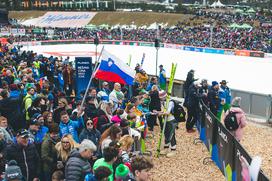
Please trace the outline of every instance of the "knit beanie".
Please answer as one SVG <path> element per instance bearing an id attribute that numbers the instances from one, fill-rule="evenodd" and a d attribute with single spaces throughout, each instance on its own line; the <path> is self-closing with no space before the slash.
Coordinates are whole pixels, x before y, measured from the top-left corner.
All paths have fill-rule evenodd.
<path id="1" fill-rule="evenodd" d="M 120 164 L 116 169 L 116 173 L 115 174 L 116 178 L 125 178 L 129 173 L 129 169 L 126 165 L 122 164 Z"/>
<path id="2" fill-rule="evenodd" d="M 212 87 L 213 87 L 217 85 L 219 85 L 217 81 L 212 81 Z"/>
<path id="3" fill-rule="evenodd" d="M 5 180 L 9 181 L 11 180 L 18 179 L 22 180 L 23 178 L 21 170 L 19 166 L 18 166 L 16 161 L 14 160 L 10 160 L 8 163 L 8 165 L 5 171 Z"/>

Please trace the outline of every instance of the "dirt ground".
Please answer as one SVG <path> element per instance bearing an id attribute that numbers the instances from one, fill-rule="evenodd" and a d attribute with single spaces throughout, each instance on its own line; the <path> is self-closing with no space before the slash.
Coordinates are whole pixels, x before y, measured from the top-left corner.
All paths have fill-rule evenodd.
<path id="1" fill-rule="evenodd" d="M 209 180 L 224 181 L 225 179 L 223 175 L 213 162 L 209 163 L 208 165 L 203 165 L 203 158 L 210 156 L 204 144 L 200 144 L 194 145 L 193 142 L 196 137 L 198 137 L 198 132 L 192 134 L 186 133 L 185 128 L 185 124 L 183 123 L 178 127 L 180 128 L 176 131 L 177 145 L 177 155 L 172 158 L 166 158 L 165 156 L 161 156 L 158 158 L 152 157 L 153 162 L 155 166 L 151 172 L 153 181 L 171 180 L 186 181 L 190 180 L 193 181 L 205 181 Z M 271 154 L 272 148 L 272 142 L 267 140 L 272 137 L 272 128 L 265 126 L 261 126 L 254 123 L 248 122 L 247 126 L 244 130 L 244 136 L 241 143 L 252 157 L 257 155 L 261 156 L 263 160 L 262 165 L 262 169 L 267 176 L 272 180 L 272 158 Z M 155 139 L 147 139 L 147 148 L 151 148 L 153 155 L 155 155 L 156 151 L 157 144 L 159 132 L 159 128 L 158 125 L 155 129 Z"/>
<path id="2" fill-rule="evenodd" d="M 251 156 L 252 157 L 256 156 L 260 156 L 262 159 L 262 167 L 261 167 L 265 175 L 271 180 L 272 180 L 272 140 L 271 142 L 272 136 L 272 128 L 268 126 L 262 126 L 255 123 L 248 122 L 248 123 L 244 130 L 244 135 L 241 141 L 241 143 L 247 151 Z"/>
<path id="3" fill-rule="evenodd" d="M 198 132 L 192 133 L 186 133 L 185 128 L 185 124 L 181 123 L 178 130 L 176 130 L 177 148 L 177 155 L 172 158 L 167 158 L 164 156 L 160 156 L 159 158 L 155 158 L 155 156 L 152 157 L 155 166 L 152 170 L 152 181 L 163 181 L 161 180 L 169 181 L 187 181 L 191 180 L 192 181 L 213 180 L 220 181 L 224 181 L 224 177 L 220 171 L 215 164 L 211 162 L 207 165 L 203 165 L 203 158 L 210 156 L 205 146 L 201 144 L 194 145 L 193 142 L 196 137 L 198 137 Z M 155 142 L 149 140 L 147 144 L 147 148 L 152 148 L 153 155 L 155 155 L 156 151 L 157 144 L 159 132 L 159 128 L 158 125 L 155 129 Z"/>

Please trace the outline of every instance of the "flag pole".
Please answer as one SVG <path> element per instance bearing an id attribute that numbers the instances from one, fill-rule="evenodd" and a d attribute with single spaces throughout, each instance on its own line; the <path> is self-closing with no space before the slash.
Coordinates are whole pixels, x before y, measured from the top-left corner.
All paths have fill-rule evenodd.
<path id="1" fill-rule="evenodd" d="M 81 110 L 82 108 L 84 103 L 87 96 L 88 91 L 91 84 L 93 78 L 95 74 L 98 67 L 99 61 L 104 50 L 104 46 L 103 46 L 100 53 L 99 57 L 95 64 L 94 71 L 93 71 L 90 79 L 88 85 L 84 94 L 84 96 L 81 103 L 80 108 Z"/>

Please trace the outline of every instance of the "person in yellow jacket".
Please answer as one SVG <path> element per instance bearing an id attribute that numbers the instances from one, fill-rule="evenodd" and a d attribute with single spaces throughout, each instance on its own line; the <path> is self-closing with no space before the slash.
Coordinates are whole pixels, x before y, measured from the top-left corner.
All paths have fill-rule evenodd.
<path id="1" fill-rule="evenodd" d="M 135 81 L 141 84 L 148 81 L 148 76 L 144 70 L 142 70 L 144 69 L 140 70 L 140 72 L 136 74 L 135 79 Z"/>

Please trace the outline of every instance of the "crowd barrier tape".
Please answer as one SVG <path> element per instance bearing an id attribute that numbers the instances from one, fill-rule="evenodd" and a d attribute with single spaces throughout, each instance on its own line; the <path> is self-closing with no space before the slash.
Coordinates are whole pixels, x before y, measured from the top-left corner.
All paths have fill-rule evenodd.
<path id="1" fill-rule="evenodd" d="M 160 43 L 160 47 L 163 48 L 169 48 L 182 50 L 189 51 L 200 52 L 216 54 L 222 54 L 229 55 L 254 57 L 265 58 L 271 58 L 272 54 L 264 54 L 266 53 L 260 51 L 240 50 L 224 49 L 208 48 L 202 47 L 186 46 L 178 44 L 164 43 Z M 93 43 L 93 39 L 71 39 L 67 40 L 54 40 L 38 41 L 18 42 L 14 44 L 24 45 L 27 46 L 27 45 L 31 46 L 40 45 L 61 44 L 82 43 L 86 44 L 87 43 Z M 106 40 L 100 40 L 100 44 L 119 45 L 140 46 L 150 47 L 154 47 L 154 42 L 142 42 L 136 41 Z"/>
<path id="2" fill-rule="evenodd" d="M 210 153 L 211 158 L 215 163 L 225 177 L 227 181 L 243 181 L 242 169 L 243 170 L 242 164 L 241 157 L 244 157 L 246 161 L 250 164 L 252 159 L 250 156 L 242 146 L 235 138 L 211 112 L 207 106 L 201 101 L 200 106 L 200 111 L 201 115 L 197 122 L 197 128 L 199 132 L 200 139 L 205 145 Z M 261 169 L 258 177 L 258 181 L 270 181 L 265 175 Z"/>

